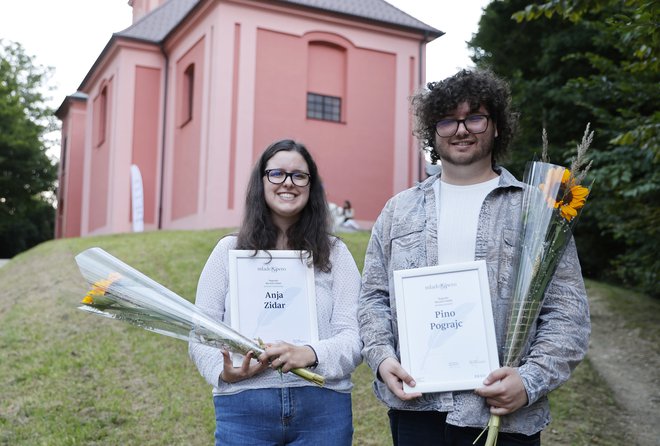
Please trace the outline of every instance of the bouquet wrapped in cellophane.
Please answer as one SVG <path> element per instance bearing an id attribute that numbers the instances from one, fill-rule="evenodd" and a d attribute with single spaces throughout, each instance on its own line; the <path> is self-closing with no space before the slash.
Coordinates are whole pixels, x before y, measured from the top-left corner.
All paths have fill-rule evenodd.
<path id="1" fill-rule="evenodd" d="M 93 286 L 82 301 L 82 305 L 78 308 L 89 313 L 123 321 L 143 329 L 190 342 L 195 342 L 245 355 L 250 351 L 254 352 L 255 358 L 265 351 L 261 342 L 249 339 L 223 323 L 212 319 L 190 302 L 99 248 L 90 248 L 77 255 L 75 259 L 82 275 Z M 324 386 L 324 378 L 308 369 L 298 368 L 290 371 L 300 377 L 321 386 Z"/>
<path id="2" fill-rule="evenodd" d="M 514 269 L 514 283 L 504 346 L 502 367 L 518 367 L 535 323 L 539 316 L 545 293 L 568 243 L 572 236 L 573 228 L 589 194 L 589 189 L 581 184 L 590 166 L 586 159 L 585 154 L 594 137 L 588 125 L 583 138 L 577 149 L 577 154 L 570 169 L 547 162 L 547 137 L 543 131 L 543 161 L 528 162 L 523 181 L 527 186 L 523 193 L 521 219 L 521 236 L 516 258 L 518 262 Z M 500 423 L 500 416 L 491 414 L 487 428 L 486 446 L 496 446 Z"/>

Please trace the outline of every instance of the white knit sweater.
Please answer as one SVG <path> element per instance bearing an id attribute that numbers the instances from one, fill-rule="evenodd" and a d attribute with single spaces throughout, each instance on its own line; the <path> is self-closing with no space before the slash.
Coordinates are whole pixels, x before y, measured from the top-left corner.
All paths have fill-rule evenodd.
<path id="1" fill-rule="evenodd" d="M 314 371 L 326 378 L 326 388 L 342 392 L 349 392 L 352 387 L 350 376 L 353 371 L 361 362 L 361 342 L 359 337 L 357 319 L 357 303 L 360 290 L 360 275 L 352 255 L 342 241 L 333 239 L 330 258 L 332 266 L 331 272 L 325 273 L 315 268 L 315 287 L 319 341 L 311 344 L 317 355 L 319 363 Z M 230 394 L 249 389 L 291 387 L 314 385 L 290 373 L 284 374 L 268 369 L 256 376 L 246 380 L 231 384 L 218 379 L 223 368 L 223 358 L 219 349 L 190 342 L 189 353 L 191 358 L 206 381 L 213 386 L 213 394 Z M 226 318 L 229 305 L 228 251 L 235 248 L 237 240 L 235 236 L 229 236 L 220 240 L 211 254 L 201 274 L 198 285 L 195 304 L 213 318 L 229 324 Z"/>

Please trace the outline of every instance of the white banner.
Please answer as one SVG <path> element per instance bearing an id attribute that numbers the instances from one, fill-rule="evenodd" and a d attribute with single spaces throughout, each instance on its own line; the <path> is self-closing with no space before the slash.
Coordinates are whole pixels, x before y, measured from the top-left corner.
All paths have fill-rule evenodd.
<path id="1" fill-rule="evenodd" d="M 133 164 L 130 168 L 131 176 L 132 221 L 133 232 L 143 232 L 144 228 L 144 210 L 143 187 L 141 174 L 138 166 Z"/>

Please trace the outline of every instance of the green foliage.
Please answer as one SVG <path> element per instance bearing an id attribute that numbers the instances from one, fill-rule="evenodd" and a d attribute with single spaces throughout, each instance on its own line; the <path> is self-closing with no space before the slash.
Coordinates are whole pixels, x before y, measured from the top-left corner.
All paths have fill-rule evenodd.
<path id="1" fill-rule="evenodd" d="M 46 155 L 47 143 L 44 135 L 53 128 L 53 111 L 46 104 L 41 90 L 47 79 L 49 70 L 35 65 L 32 57 L 26 55 L 20 44 L 0 41 L 0 258 L 12 256 L 53 237 L 55 212 L 50 198 L 55 189 L 57 168 Z"/>
<path id="2" fill-rule="evenodd" d="M 541 18 L 551 18 L 556 14 L 575 22 L 579 21 L 584 13 L 590 10 L 599 11 L 603 2 L 599 0 L 582 0 L 576 1 L 554 0 L 539 5 L 534 3 L 527 5 L 523 11 L 519 11 L 511 16 L 519 23 L 525 20 L 533 20 Z"/>
<path id="3" fill-rule="evenodd" d="M 520 176 L 524 163 L 538 153 L 541 129 L 546 127 L 550 136 L 552 162 L 566 165 L 586 123 L 591 122 L 596 136 L 590 155 L 594 162 L 591 172 L 594 187 L 576 236 L 586 274 L 592 277 L 615 279 L 656 296 L 660 259 L 654 254 L 660 244 L 660 212 L 658 208 L 660 181 L 658 175 L 660 116 L 656 106 L 660 101 L 660 82 L 658 55 L 660 36 L 657 26 L 659 3 L 646 0 L 557 0 L 528 5 L 528 0 L 504 0 L 491 3 L 486 9 L 477 33 L 471 42 L 477 66 L 488 66 L 511 82 L 515 106 L 521 113 L 521 127 L 518 138 L 514 143 L 509 167 Z"/>

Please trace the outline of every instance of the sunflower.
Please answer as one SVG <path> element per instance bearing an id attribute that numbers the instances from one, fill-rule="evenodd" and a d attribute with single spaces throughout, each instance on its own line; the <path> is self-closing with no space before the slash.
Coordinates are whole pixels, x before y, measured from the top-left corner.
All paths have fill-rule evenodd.
<path id="1" fill-rule="evenodd" d="M 115 272 L 109 274 L 108 279 L 103 279 L 98 281 L 93 284 L 91 289 L 84 298 L 81 303 L 89 305 L 94 305 L 106 292 L 112 283 L 120 279 L 121 275 Z"/>
<path id="2" fill-rule="evenodd" d="M 561 180 L 563 192 L 560 199 L 555 202 L 554 207 L 559 209 L 561 216 L 570 222 L 573 218 L 577 216 L 577 211 L 583 207 L 589 193 L 589 189 L 577 184 L 572 184 L 570 171 L 567 168 L 564 172 Z"/>

